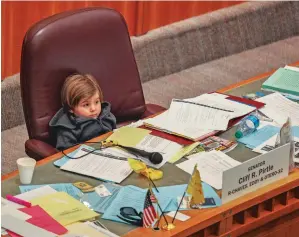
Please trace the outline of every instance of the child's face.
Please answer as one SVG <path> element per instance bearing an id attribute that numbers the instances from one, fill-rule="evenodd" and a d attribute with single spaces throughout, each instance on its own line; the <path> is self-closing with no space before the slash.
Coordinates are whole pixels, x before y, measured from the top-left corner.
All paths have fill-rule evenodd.
<path id="1" fill-rule="evenodd" d="M 98 93 L 97 93 L 92 96 L 88 98 L 82 98 L 79 102 L 79 104 L 71 111 L 78 116 L 89 117 L 87 118 L 92 118 L 96 119 L 99 115 L 101 112 L 101 106 L 100 97 Z"/>

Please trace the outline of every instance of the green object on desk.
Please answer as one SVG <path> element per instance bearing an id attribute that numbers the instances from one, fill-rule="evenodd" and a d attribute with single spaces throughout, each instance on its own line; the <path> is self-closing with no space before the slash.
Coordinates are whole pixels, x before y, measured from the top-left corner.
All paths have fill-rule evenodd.
<path id="1" fill-rule="evenodd" d="M 273 74 L 263 83 L 262 88 L 264 90 L 278 92 L 282 93 L 282 94 L 299 96 L 299 72 L 292 70 L 284 68 L 280 68 Z"/>

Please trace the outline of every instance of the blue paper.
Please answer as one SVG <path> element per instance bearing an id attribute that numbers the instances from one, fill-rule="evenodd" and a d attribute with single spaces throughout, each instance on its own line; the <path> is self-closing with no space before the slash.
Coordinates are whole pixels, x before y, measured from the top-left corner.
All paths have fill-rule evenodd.
<path id="1" fill-rule="evenodd" d="M 67 162 L 71 159 L 65 156 L 63 157 L 62 158 L 55 161 L 54 162 L 53 164 L 58 167 L 60 167 L 67 163 Z M 76 154 L 81 148 L 85 148 L 90 150 L 91 149 L 95 149 L 91 147 L 83 144 L 79 148 L 72 152 L 67 155 L 74 158 Z M 100 180 L 106 182 L 111 182 L 113 181 L 98 178 L 98 180 Z"/>
<path id="2" fill-rule="evenodd" d="M 112 195 L 104 197 L 100 197 L 96 192 L 92 192 L 86 193 L 82 199 L 83 200 L 88 202 L 93 210 L 100 213 L 104 213 L 106 210 L 111 204 L 118 194 L 122 187 L 122 186 L 117 185 L 110 183 L 105 183 L 104 185 L 109 191 Z"/>
<path id="3" fill-rule="evenodd" d="M 171 201 L 165 210 L 167 212 L 172 211 L 176 211 L 178 207 L 178 203 L 177 199 L 178 197 L 182 197 L 187 188 L 187 184 L 182 184 L 184 185 L 174 185 L 172 186 L 158 187 L 159 194 L 154 188 L 153 190 L 158 200 L 167 198 L 167 197 L 171 199 Z M 200 208 L 207 208 L 219 206 L 221 205 L 221 200 L 213 188 L 209 185 L 203 182 L 202 183 L 203 190 L 204 194 L 204 197 L 207 198 L 209 197 L 214 198 L 216 205 L 211 205 L 203 206 Z M 182 210 L 186 210 L 188 209 L 182 208 L 179 209 Z M 186 196 L 190 196 L 187 193 Z"/>
<path id="4" fill-rule="evenodd" d="M 271 125 L 267 125 L 259 129 L 253 133 L 239 139 L 238 138 L 238 142 L 245 144 L 248 147 L 252 149 L 258 146 L 264 142 L 269 139 L 274 135 L 277 134 L 280 129 L 280 128 Z"/>
<path id="5" fill-rule="evenodd" d="M 73 184 L 69 183 L 60 183 L 56 184 L 51 184 L 33 185 L 25 185 L 19 186 L 21 193 L 27 192 L 41 187 L 44 186 L 48 185 L 52 188 L 59 192 L 65 192 L 69 194 L 71 196 L 78 200 L 81 198 L 82 194 L 81 190 L 74 186 Z"/>
<path id="6" fill-rule="evenodd" d="M 299 137 L 299 126 L 293 126 L 292 128 L 292 132 L 293 136 L 298 137 Z"/>
<path id="7" fill-rule="evenodd" d="M 130 224 L 118 218 L 117 215 L 120 215 L 120 208 L 123 207 L 131 207 L 135 209 L 138 213 L 143 211 L 146 193 L 147 193 L 147 189 L 142 189 L 135 186 L 133 186 L 129 185 L 122 188 L 114 200 L 111 204 L 106 210 L 102 217 L 104 219 L 106 219 L 124 223 L 128 224 Z M 163 198 L 159 199 L 159 203 L 163 211 L 164 212 L 170 201 L 170 198 L 165 197 L 161 197 Z"/>

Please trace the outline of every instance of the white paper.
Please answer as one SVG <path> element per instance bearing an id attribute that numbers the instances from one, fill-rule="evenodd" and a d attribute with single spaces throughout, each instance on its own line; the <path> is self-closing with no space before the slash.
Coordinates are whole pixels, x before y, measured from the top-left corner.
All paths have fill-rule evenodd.
<path id="1" fill-rule="evenodd" d="M 290 66 L 286 65 L 284 68 L 295 71 L 299 72 L 299 68 L 297 67 Z"/>
<path id="2" fill-rule="evenodd" d="M 17 209 L 19 208 L 23 208 L 24 206 L 13 202 L 6 199 L 2 197 L 1 198 L 1 207 L 3 208 L 5 206 L 9 205 L 13 208 Z"/>
<path id="3" fill-rule="evenodd" d="M 177 212 L 175 219 L 177 219 L 181 221 L 185 221 L 191 218 L 189 217 L 191 216 L 188 216 L 180 212 Z M 167 213 L 168 216 L 173 217 L 174 217 L 175 213 L 175 211 L 170 211 L 172 212 Z"/>
<path id="4" fill-rule="evenodd" d="M 214 150 L 210 152 L 205 152 L 199 153 L 189 156 L 189 160 L 183 162 L 177 165 L 177 166 L 186 172 L 192 174 L 195 164 L 197 164 L 200 175 L 202 180 L 218 190 L 222 188 L 222 177 L 223 171 L 227 170 L 240 164 L 240 163 L 222 152 Z"/>
<path id="5" fill-rule="evenodd" d="M 176 133 L 186 137 L 190 138 L 194 140 L 197 140 L 198 138 L 202 138 L 208 135 L 209 134 L 213 135 L 214 130 L 210 129 L 206 129 L 190 130 L 186 130 L 182 131 L 182 133 L 169 130 L 167 130 L 164 126 L 164 122 L 167 117 L 167 111 L 153 118 L 148 119 L 146 122 L 147 125 L 151 127 L 153 127 L 161 131 L 163 131 L 167 133 Z"/>
<path id="6" fill-rule="evenodd" d="M 102 184 L 96 187 L 95 188 L 95 192 L 101 197 L 111 196 L 112 195 L 109 190 L 105 187 L 106 186 Z"/>
<path id="7" fill-rule="evenodd" d="M 1 226 L 6 229 L 10 230 L 24 237 L 55 237 L 56 235 L 46 230 L 31 224 L 23 220 L 21 220 L 10 215 L 5 214 L 4 216 L 2 213 L 1 218 Z"/>
<path id="8" fill-rule="evenodd" d="M 1 215 L 8 214 L 12 216 L 21 220 L 26 220 L 32 217 L 32 216 L 25 213 L 17 209 L 22 208 L 26 207 L 12 202 L 8 200 L 1 197 Z"/>
<path id="9" fill-rule="evenodd" d="M 185 100 L 196 102 L 210 106 L 221 108 L 228 110 L 235 111 L 232 113 L 230 113 L 230 118 L 236 118 L 247 114 L 255 110 L 256 108 L 252 106 L 246 105 L 247 104 L 237 102 L 232 100 L 226 99 L 224 98 L 227 98 L 227 95 L 224 95 L 216 93 L 211 93 L 213 94 L 204 94 L 195 98 L 187 99 Z"/>
<path id="10" fill-rule="evenodd" d="M 228 123 L 231 117 L 231 112 L 216 109 L 195 104 L 186 103 L 174 100 L 173 100 L 167 113 L 167 117 L 164 123 L 164 127 L 169 130 L 179 133 L 202 129 L 223 130 L 227 130 Z M 200 104 L 206 104 L 202 100 Z M 217 108 L 221 108 L 219 105 Z"/>
<path id="11" fill-rule="evenodd" d="M 146 164 L 150 166 L 155 168 L 159 168 L 161 167 L 168 161 L 173 157 L 173 155 L 177 153 L 183 146 L 175 142 L 159 137 L 151 135 L 148 135 L 145 137 L 136 145 L 136 148 L 147 151 L 148 152 L 160 152 L 163 157 L 163 161 L 159 164 L 153 164 L 147 159 L 142 159 Z"/>
<path id="12" fill-rule="evenodd" d="M 226 130 L 229 120 L 249 113 L 256 109 L 255 108 L 241 103 L 226 99 L 227 95 L 216 93 L 206 94 L 193 98 L 184 99 L 185 101 L 189 101 L 227 110 L 233 111 L 235 112 L 227 112 L 220 110 L 210 109 L 207 107 L 197 105 L 193 105 L 181 103 L 171 104 L 170 109 L 155 117 L 147 119 L 145 122 L 147 126 L 151 126 L 165 132 L 172 133 L 176 133 L 194 140 L 202 139 L 210 135 L 215 135 L 214 131 L 221 130 Z M 183 105 L 183 109 L 179 107 Z"/>
<path id="13" fill-rule="evenodd" d="M 117 147 L 110 147 L 103 150 L 103 152 L 116 154 L 119 156 L 128 158 L 139 159 L 143 161 L 147 165 L 157 169 L 161 168 L 165 163 L 171 159 L 173 155 L 179 151 L 183 146 L 177 143 L 160 137 L 155 136 L 149 134 L 149 135 L 145 136 L 136 146 L 137 149 L 140 149 L 149 152 L 160 152 L 163 157 L 163 161 L 159 164 L 155 164 L 151 163 L 148 158 L 146 158 L 139 156 L 132 155 L 132 154 L 124 150 Z"/>
<path id="14" fill-rule="evenodd" d="M 50 185 L 46 185 L 39 188 L 31 190 L 32 191 L 25 192 L 21 194 L 14 196 L 23 200 L 29 201 L 35 198 L 40 197 L 57 192 L 57 191 L 49 186 Z"/>
<path id="15" fill-rule="evenodd" d="M 119 237 L 119 236 L 113 233 L 108 230 L 98 226 L 91 222 L 88 221 L 83 224 L 87 225 L 92 228 L 103 234 L 104 234 L 108 237 Z"/>
<path id="16" fill-rule="evenodd" d="M 127 161 L 110 158 L 105 157 L 100 155 L 92 154 L 92 153 L 78 159 L 71 159 L 64 164 L 60 169 L 70 171 L 77 173 L 93 177 L 118 183 L 122 182 L 132 171 Z M 86 152 L 80 149 L 76 154 L 76 157 L 80 157 L 82 155 L 86 154 Z M 110 154 L 118 156 L 114 150 L 107 148 L 109 149 L 104 149 L 108 152 L 108 150 Z"/>
<path id="17" fill-rule="evenodd" d="M 257 99 L 257 101 L 262 102 L 266 104 L 263 108 L 260 109 L 261 112 L 270 118 L 271 118 L 280 125 L 282 125 L 286 122 L 288 117 L 292 118 L 291 119 L 291 122 L 293 126 L 299 125 L 299 104 L 296 103 L 286 98 L 282 95 L 279 93 L 273 93 L 271 94 Z"/>
<path id="18" fill-rule="evenodd" d="M 267 153 L 275 148 L 275 143 L 278 135 L 276 134 L 266 141 L 260 145 L 256 147 L 253 151 L 258 153 L 263 154 Z M 298 163 L 299 163 L 299 138 L 297 137 L 293 137 L 295 148 L 294 157 L 294 161 Z"/>

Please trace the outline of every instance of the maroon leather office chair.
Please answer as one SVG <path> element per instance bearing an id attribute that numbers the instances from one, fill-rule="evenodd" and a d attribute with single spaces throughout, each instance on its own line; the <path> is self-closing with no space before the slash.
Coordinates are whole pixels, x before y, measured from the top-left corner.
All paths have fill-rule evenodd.
<path id="1" fill-rule="evenodd" d="M 103 90 L 104 98 L 112 104 L 112 112 L 116 116 L 118 123 L 124 123 L 140 119 L 165 109 L 161 106 L 150 104 L 145 104 L 142 88 L 126 24 L 122 15 L 112 9 L 98 8 L 86 8 L 78 10 L 70 11 L 55 15 L 41 21 L 31 27 L 25 35 L 23 42 L 21 61 L 21 89 L 24 113 L 29 137 L 25 144 L 25 152 L 31 157 L 38 160 L 58 152 L 53 146 L 49 136 L 49 121 L 61 107 L 60 92 L 63 82 L 68 75 L 75 73 L 88 73 L 94 75 Z"/>

